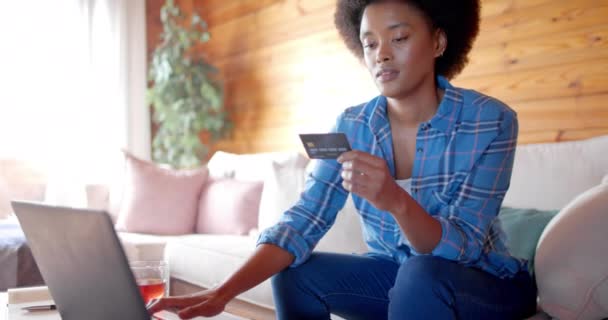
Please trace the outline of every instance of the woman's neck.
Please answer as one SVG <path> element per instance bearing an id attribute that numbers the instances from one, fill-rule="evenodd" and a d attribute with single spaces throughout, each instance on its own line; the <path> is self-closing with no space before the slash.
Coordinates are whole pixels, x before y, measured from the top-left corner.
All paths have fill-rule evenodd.
<path id="1" fill-rule="evenodd" d="M 417 128 L 420 123 L 431 119 L 435 114 L 443 95 L 443 90 L 437 87 L 434 77 L 430 81 L 426 80 L 412 90 L 407 94 L 401 97 L 387 98 L 388 106 L 388 111 L 391 122 L 407 128 Z"/>

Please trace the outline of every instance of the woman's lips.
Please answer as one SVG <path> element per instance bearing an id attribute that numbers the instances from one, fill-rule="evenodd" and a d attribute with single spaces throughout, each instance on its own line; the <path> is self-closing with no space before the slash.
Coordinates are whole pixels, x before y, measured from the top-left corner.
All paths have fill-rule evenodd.
<path id="1" fill-rule="evenodd" d="M 398 71 L 394 70 L 386 70 L 378 73 L 377 78 L 380 82 L 388 82 L 394 80 L 398 77 L 399 73 Z"/>

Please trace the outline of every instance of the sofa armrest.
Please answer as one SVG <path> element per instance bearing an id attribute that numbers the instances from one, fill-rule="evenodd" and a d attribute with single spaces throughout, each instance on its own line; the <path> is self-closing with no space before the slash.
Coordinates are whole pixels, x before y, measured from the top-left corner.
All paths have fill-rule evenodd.
<path id="1" fill-rule="evenodd" d="M 129 261 L 138 261 L 165 260 L 164 250 L 167 242 L 179 236 L 167 236 L 144 234 L 138 233 L 118 232 L 118 236 L 121 242 L 126 255 Z"/>

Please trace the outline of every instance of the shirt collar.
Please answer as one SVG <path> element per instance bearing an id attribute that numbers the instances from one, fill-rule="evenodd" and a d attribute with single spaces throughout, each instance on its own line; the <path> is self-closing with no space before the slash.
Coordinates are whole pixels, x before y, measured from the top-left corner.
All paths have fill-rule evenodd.
<path id="1" fill-rule="evenodd" d="M 431 127 L 441 131 L 447 135 L 450 134 L 459 118 L 463 103 L 463 99 L 462 95 L 457 88 L 453 87 L 446 78 L 439 76 L 437 78 L 438 87 L 444 90 L 444 95 L 438 107 L 436 114 L 432 117 L 430 121 L 421 124 L 422 127 Z M 387 99 L 383 96 L 378 96 L 367 104 L 365 113 L 369 115 L 369 124 L 373 131 L 380 135 L 385 130 L 390 129 L 387 111 Z"/>
<path id="2" fill-rule="evenodd" d="M 443 131 L 446 135 L 450 135 L 454 128 L 454 127 L 458 120 L 463 106 L 463 95 L 459 90 L 451 85 L 447 79 L 438 75 L 437 80 L 439 88 L 444 90 L 444 95 L 439 105 L 436 113 L 429 122 L 431 127 Z"/>

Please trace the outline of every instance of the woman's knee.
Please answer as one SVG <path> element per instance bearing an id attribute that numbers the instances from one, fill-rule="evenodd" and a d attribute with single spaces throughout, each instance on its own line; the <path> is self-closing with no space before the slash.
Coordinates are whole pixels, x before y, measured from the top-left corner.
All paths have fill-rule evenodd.
<path id="1" fill-rule="evenodd" d="M 313 265 L 307 263 L 295 268 L 287 268 L 271 277 L 271 282 L 273 290 L 273 294 L 277 315 L 279 319 L 329 319 L 329 312 L 326 305 L 319 299 L 318 291 L 314 277 L 314 271 L 319 269 Z M 314 255 L 309 261 L 315 262 L 318 256 Z"/>
<path id="2" fill-rule="evenodd" d="M 413 256 L 406 260 L 400 267 L 398 276 L 401 276 L 405 278 L 420 279 L 427 281 L 431 281 L 435 279 L 439 276 L 441 270 L 446 268 L 444 267 L 451 262 L 442 258 L 428 255 L 423 256 Z"/>
<path id="3" fill-rule="evenodd" d="M 400 266 L 395 282 L 394 286 L 391 290 L 391 299 L 396 298 L 403 300 L 411 301 L 421 299 L 428 299 L 430 294 L 434 296 L 443 291 L 447 285 L 444 279 L 446 275 L 445 268 L 450 262 L 444 259 L 432 256 L 415 256 L 410 258 Z"/>
<path id="4" fill-rule="evenodd" d="M 393 288 L 389 291 L 389 319 L 402 319 L 406 318 L 417 319 L 454 319 L 454 314 L 453 310 L 454 300 L 448 279 L 449 276 L 450 262 L 441 258 L 430 256 L 416 256 L 410 258 L 400 266 Z"/>
<path id="5" fill-rule="evenodd" d="M 316 263 L 322 255 L 314 253 L 306 263 L 295 268 L 289 267 L 274 275 L 271 279 L 271 284 L 274 291 L 286 292 L 288 290 L 293 290 L 296 288 L 303 288 L 313 285 L 310 283 L 314 280 L 315 274 L 318 274 Z"/>
<path id="6" fill-rule="evenodd" d="M 276 291 L 285 293 L 285 291 L 295 288 L 301 273 L 299 268 L 287 268 L 274 275 L 271 279 L 271 283 L 273 291 L 278 292 Z"/>

